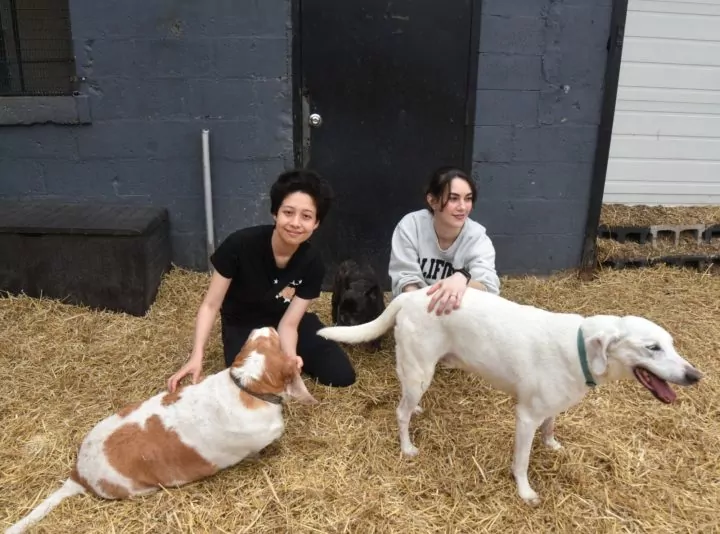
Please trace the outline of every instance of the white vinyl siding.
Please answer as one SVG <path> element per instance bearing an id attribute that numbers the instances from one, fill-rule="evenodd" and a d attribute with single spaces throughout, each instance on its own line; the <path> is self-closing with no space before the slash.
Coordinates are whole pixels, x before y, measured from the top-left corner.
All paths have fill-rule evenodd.
<path id="1" fill-rule="evenodd" d="M 612 139 L 603 201 L 607 203 L 682 205 L 720 204 L 720 0 L 629 0 Z"/>

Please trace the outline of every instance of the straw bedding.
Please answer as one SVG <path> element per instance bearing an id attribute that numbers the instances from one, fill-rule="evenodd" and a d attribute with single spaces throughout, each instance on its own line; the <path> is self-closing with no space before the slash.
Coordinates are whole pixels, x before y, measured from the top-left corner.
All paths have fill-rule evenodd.
<path id="1" fill-rule="evenodd" d="M 662 405 L 637 383 L 614 384 L 591 392 L 582 403 L 559 417 L 556 432 L 565 449 L 555 453 L 534 442 L 529 477 L 544 502 L 536 509 L 528 508 L 518 499 L 510 471 L 514 430 L 513 403 L 477 378 L 456 370 L 440 369 L 423 402 L 426 413 L 414 418 L 411 429 L 421 453 L 409 461 L 400 457 L 394 411 L 399 394 L 390 339 L 379 354 L 350 348 L 359 383 L 343 391 L 308 384 L 321 403 L 314 407 L 287 405 L 287 433 L 260 456 L 204 481 L 132 501 L 107 503 L 85 495 L 66 500 L 36 527 L 37 532 L 293 532 L 687 532 L 717 532 L 720 527 L 720 393 L 715 376 L 720 369 L 720 278 L 689 271 L 660 267 L 634 271 L 601 271 L 595 280 L 583 284 L 571 272 L 543 280 L 532 278 L 505 280 L 504 294 L 511 299 L 560 311 L 646 315 L 674 333 L 678 349 L 707 375 L 705 381 L 692 389 L 679 389 L 675 405 Z M 188 354 L 196 310 L 208 280 L 204 274 L 175 270 L 165 278 L 157 302 L 146 318 L 136 318 L 25 298 L 0 298 L 0 361 L 5 375 L 0 384 L 0 487 L 0 526 L 6 527 L 58 487 L 67 476 L 79 442 L 94 423 L 125 404 L 157 393 Z M 217 327 L 208 349 L 206 373 L 222 369 Z M 315 306 L 323 321 L 329 321 L 328 294 Z"/>
<path id="2" fill-rule="evenodd" d="M 660 206 L 604 204 L 601 213 L 600 224 L 613 227 L 634 226 L 701 224 L 709 225 L 720 224 L 720 206 Z M 597 243 L 597 260 L 601 263 L 610 259 L 655 259 L 667 256 L 695 255 L 700 256 L 716 256 L 720 254 L 720 238 L 714 238 L 708 243 L 704 242 L 698 243 L 694 232 L 681 232 L 677 245 L 674 236 L 659 234 L 653 245 L 648 241 L 645 245 L 629 241 L 622 243 L 606 238 L 598 238 Z M 718 267 L 713 266 L 713 271 Z"/>
<path id="3" fill-rule="evenodd" d="M 612 204 L 603 204 L 601 211 L 600 224 L 612 226 L 644 226 L 666 224 L 720 224 L 720 206 L 715 205 L 701 206 L 656 206 Z"/>
<path id="4" fill-rule="evenodd" d="M 709 243 L 702 242 L 698 245 L 697 240 L 683 235 L 675 245 L 674 239 L 669 239 L 659 236 L 654 246 L 649 243 L 641 244 L 628 241 L 621 243 L 612 239 L 601 238 L 597 240 L 597 258 L 600 263 L 612 258 L 617 259 L 646 259 L 685 255 L 710 256 L 720 255 L 720 239 L 715 238 Z"/>

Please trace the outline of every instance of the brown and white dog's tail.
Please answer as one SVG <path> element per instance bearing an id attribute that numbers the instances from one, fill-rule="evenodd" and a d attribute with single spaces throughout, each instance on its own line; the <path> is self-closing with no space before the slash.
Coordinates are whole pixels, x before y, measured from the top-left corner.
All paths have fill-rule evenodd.
<path id="1" fill-rule="evenodd" d="M 323 328 L 317 331 L 317 335 L 327 339 L 343 343 L 356 344 L 367 342 L 378 338 L 391 328 L 395 322 L 395 318 L 403 305 L 403 301 L 409 297 L 412 293 L 403 293 L 394 298 L 381 314 L 374 320 L 370 322 L 354 326 L 335 326 Z"/>
<path id="2" fill-rule="evenodd" d="M 79 494 L 85 493 L 86 490 L 79 484 L 70 478 L 68 478 L 63 485 L 32 510 L 29 514 L 6 530 L 4 534 L 20 534 L 32 525 L 43 518 L 66 498 Z"/>

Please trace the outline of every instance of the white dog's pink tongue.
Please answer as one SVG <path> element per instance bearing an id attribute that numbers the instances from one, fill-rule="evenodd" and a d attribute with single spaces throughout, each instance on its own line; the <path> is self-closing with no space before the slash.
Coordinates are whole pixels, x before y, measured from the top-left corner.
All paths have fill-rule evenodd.
<path id="1" fill-rule="evenodd" d="M 653 374 L 650 374 L 650 380 L 657 394 L 669 403 L 673 402 L 676 398 L 676 394 L 670 387 L 667 382 L 659 378 Z"/>
<path id="2" fill-rule="evenodd" d="M 644 369 L 640 369 L 639 372 L 642 378 L 643 384 L 649 389 L 655 393 L 658 398 L 666 403 L 670 403 L 674 401 L 676 397 L 676 393 L 671 389 L 667 382 L 661 379 L 652 373 Z"/>

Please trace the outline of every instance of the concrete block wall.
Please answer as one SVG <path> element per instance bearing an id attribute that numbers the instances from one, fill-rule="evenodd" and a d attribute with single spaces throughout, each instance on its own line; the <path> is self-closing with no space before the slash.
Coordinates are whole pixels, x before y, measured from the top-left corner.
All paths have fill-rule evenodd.
<path id="1" fill-rule="evenodd" d="M 83 76 L 82 92 L 90 96 L 91 125 L 0 126 L 0 198 L 54 198 L 66 200 L 93 200 L 166 206 L 170 212 L 174 262 L 192 268 L 206 268 L 201 142 L 201 129 L 210 129 L 216 237 L 221 238 L 237 227 L 269 221 L 268 185 L 292 160 L 292 135 L 289 40 L 290 6 L 288 0 L 266 0 L 250 3 L 209 0 L 203 2 L 119 0 L 105 2 L 70 0 L 71 23 L 79 75 Z"/>
<path id="2" fill-rule="evenodd" d="M 0 126 L 0 198 L 53 198 L 165 205 L 170 211 L 174 262 L 190 268 L 205 268 L 205 234 L 200 131 L 207 126 L 211 133 L 214 206 L 218 241 L 235 228 L 269 221 L 268 185 L 284 167 L 292 165 L 292 134 L 290 60 L 290 0 L 268 0 L 250 2 L 157 0 L 148 4 L 137 0 L 69 0 L 78 71 L 85 78 L 81 90 L 91 98 L 91 125 Z M 576 266 L 580 258 L 601 102 L 611 0 L 484 0 L 481 27 L 473 172 L 480 188 L 475 217 L 487 227 L 497 247 L 497 267 L 502 274 L 543 273 Z"/>
<path id="3" fill-rule="evenodd" d="M 479 198 L 474 215 L 488 230 L 496 246 L 498 270 L 504 274 L 531 273 L 545 274 L 555 270 L 575 267 L 580 259 L 589 199 L 589 193 L 600 113 L 612 0 L 484 0 L 483 7 L 478 75 L 473 174 L 478 184 Z"/>

